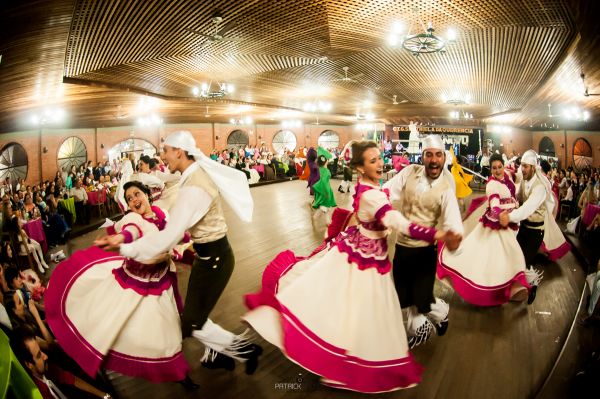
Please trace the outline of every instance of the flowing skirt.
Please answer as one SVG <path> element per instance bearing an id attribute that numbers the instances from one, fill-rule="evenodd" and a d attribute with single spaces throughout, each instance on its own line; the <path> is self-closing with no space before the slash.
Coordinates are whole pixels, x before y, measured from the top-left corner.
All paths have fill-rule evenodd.
<path id="1" fill-rule="evenodd" d="M 480 224 L 468 235 L 457 250 L 453 252 L 444 247 L 439 253 L 437 275 L 440 280 L 444 280 L 451 283 L 456 292 L 466 301 L 477 306 L 493 306 L 505 303 L 522 291 L 531 289 L 525 277 L 526 264 L 524 256 L 516 238 L 515 232 L 510 229 L 493 229 Z"/>
<path id="2" fill-rule="evenodd" d="M 189 368 L 182 354 L 182 339 L 178 306 L 179 305 L 175 272 L 167 270 L 156 278 L 142 280 L 132 275 L 123 267 L 124 257 L 105 252 L 95 246 L 85 250 L 76 252 L 69 258 L 58 265 L 50 280 L 45 299 L 47 321 L 61 346 L 90 376 L 95 377 L 100 367 L 116 371 L 129 376 L 145 378 L 153 382 L 176 381 L 184 379 Z"/>
<path id="3" fill-rule="evenodd" d="M 360 270 L 357 259 L 339 251 L 337 246 L 331 246 L 307 258 L 298 258 L 290 251 L 281 252 L 266 268 L 263 274 L 262 289 L 259 293 L 246 296 L 246 304 L 250 310 L 243 318 L 264 338 L 281 349 L 289 359 L 321 377 L 324 383 L 330 386 L 368 393 L 385 392 L 413 386 L 419 382 L 422 369 L 409 352 L 400 305 L 390 273 L 381 274 L 375 266 Z"/>
<path id="4" fill-rule="evenodd" d="M 546 212 L 544 227 L 544 238 L 540 250 L 548 256 L 549 260 L 555 261 L 561 258 L 569 252 L 571 248 L 570 244 L 566 240 L 556 221 L 553 216 Z"/>

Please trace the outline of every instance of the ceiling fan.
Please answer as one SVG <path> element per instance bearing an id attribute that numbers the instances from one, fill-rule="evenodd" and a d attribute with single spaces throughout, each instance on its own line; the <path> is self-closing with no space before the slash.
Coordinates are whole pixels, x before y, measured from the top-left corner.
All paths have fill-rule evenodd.
<path id="1" fill-rule="evenodd" d="M 580 75 L 584 87 L 584 91 L 583 95 L 587 97 L 590 96 L 596 96 L 600 95 L 600 93 L 589 93 L 588 90 L 587 86 L 585 84 L 585 74 L 582 72 Z"/>
<path id="2" fill-rule="evenodd" d="M 339 73 L 336 72 L 338 78 L 332 80 L 332 82 L 340 81 L 345 82 L 351 82 L 355 83 L 359 82 L 355 79 L 364 76 L 363 72 L 349 77 L 348 74 L 349 66 L 345 66 L 341 69 L 343 69 L 344 73 L 343 75 Z"/>
<path id="3" fill-rule="evenodd" d="M 116 112 L 117 113 L 113 114 L 114 118 L 118 120 L 128 118 L 129 116 L 128 114 L 123 112 L 122 105 L 117 105 L 116 108 Z"/>
<path id="4" fill-rule="evenodd" d="M 243 39 L 238 38 L 226 37 L 226 32 L 223 32 L 223 30 L 227 31 L 230 29 L 224 29 L 226 28 L 220 25 L 223 20 L 222 15 L 221 17 L 220 12 L 216 11 L 212 16 L 211 20 L 214 25 L 214 32 L 211 34 L 206 34 L 194 29 L 189 28 L 185 28 L 184 30 L 191 33 L 204 37 L 208 39 L 202 46 L 205 46 L 211 43 L 226 42 L 237 42 Z M 236 23 L 231 21 L 226 27 L 231 28 Z"/>
<path id="5" fill-rule="evenodd" d="M 392 100 L 393 100 L 392 104 L 395 105 L 397 105 L 403 103 L 407 103 L 410 102 L 406 99 L 403 99 L 399 101 L 397 99 L 398 96 L 395 94 L 394 93 Z"/>

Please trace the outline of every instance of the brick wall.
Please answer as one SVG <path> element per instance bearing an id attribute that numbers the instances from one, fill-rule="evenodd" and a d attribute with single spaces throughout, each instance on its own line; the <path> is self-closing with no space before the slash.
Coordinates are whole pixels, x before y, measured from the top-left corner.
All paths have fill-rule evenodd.
<path id="1" fill-rule="evenodd" d="M 80 138 L 86 146 L 88 160 L 94 163 L 108 159 L 108 151 L 115 145 L 124 140 L 132 138 L 143 139 L 149 142 L 159 149 L 163 139 L 172 132 L 178 130 L 187 130 L 192 133 L 199 148 L 208 155 L 213 148 L 220 149 L 226 148 L 229 134 L 238 129 L 245 131 L 248 135 L 250 144 L 260 146 L 261 142 L 265 142 L 271 148 L 272 140 L 276 133 L 283 129 L 279 124 L 265 125 L 236 126 L 229 124 L 205 123 L 203 124 L 189 124 L 165 125 L 158 128 L 143 128 L 128 126 L 109 128 L 69 129 L 50 129 L 34 130 L 6 133 L 0 134 L 0 149 L 12 142 L 21 144 L 27 152 L 28 162 L 27 184 L 36 184 L 42 179 L 53 179 L 58 170 L 57 159 L 59 148 L 65 139 L 72 136 Z M 351 139 L 360 139 L 360 132 L 356 131 L 353 126 L 321 125 L 305 125 L 301 127 L 289 129 L 295 134 L 297 141 L 297 146 L 316 146 L 320 134 L 326 130 L 332 130 L 340 135 L 340 144 L 343 145 Z"/>
<path id="2" fill-rule="evenodd" d="M 562 167 L 567 167 L 573 165 L 573 148 L 575 141 L 579 138 L 583 138 L 588 141 L 592 149 L 593 165 L 595 167 L 600 167 L 600 132 L 586 132 L 570 130 L 562 131 L 545 131 L 533 132 L 533 147 L 537 152 L 539 149 L 539 144 L 543 137 L 549 137 L 554 144 L 557 156 Z"/>

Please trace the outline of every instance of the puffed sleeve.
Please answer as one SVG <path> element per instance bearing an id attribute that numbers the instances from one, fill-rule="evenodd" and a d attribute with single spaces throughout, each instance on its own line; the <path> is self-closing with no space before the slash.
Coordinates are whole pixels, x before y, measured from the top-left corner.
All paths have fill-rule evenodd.
<path id="1" fill-rule="evenodd" d="M 501 199 L 500 190 L 500 185 L 502 184 L 494 180 L 490 180 L 486 186 L 486 195 L 488 199 L 488 204 L 491 211 L 494 217 L 498 218 L 502 210 L 500 206 L 500 197 Z"/>
<path id="2" fill-rule="evenodd" d="M 142 217 L 138 214 L 134 212 L 129 212 L 119 221 L 114 225 L 114 230 L 116 234 L 122 234 L 125 239 L 125 243 L 130 243 L 140 238 L 143 234 L 140 226 L 141 226 Z"/>
<path id="3" fill-rule="evenodd" d="M 385 193 L 378 190 L 369 190 L 364 193 L 361 198 L 361 207 L 365 207 L 367 212 L 371 212 L 376 220 L 380 222 L 386 227 L 409 236 L 414 239 L 430 242 L 435 242 L 434 236 L 437 231 L 435 228 L 423 226 L 415 223 L 412 223 L 407 219 L 398 211 L 393 209 Z"/>

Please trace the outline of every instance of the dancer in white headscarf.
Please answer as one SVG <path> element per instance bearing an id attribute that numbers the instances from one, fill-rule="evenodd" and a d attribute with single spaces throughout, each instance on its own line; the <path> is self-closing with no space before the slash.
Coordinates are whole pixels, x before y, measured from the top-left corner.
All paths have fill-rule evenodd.
<path id="1" fill-rule="evenodd" d="M 250 342 L 246 334 L 235 335 L 212 322 L 208 317 L 226 286 L 234 267 L 234 255 L 226 236 L 227 230 L 221 202 L 223 198 L 243 221 L 249 222 L 252 218 L 253 204 L 245 174 L 238 170 L 221 165 L 207 157 L 198 149 L 191 133 L 187 131 L 178 131 L 166 137 L 162 156 L 171 172 L 181 172 L 177 196 L 171 210 L 171 218 L 165 229 L 155 234 L 145 236 L 132 243 L 124 244 L 107 239 L 104 245 L 114 248 L 119 248 L 122 255 L 139 259 L 150 259 L 159 253 L 175 246 L 186 230 L 190 233 L 196 255 L 191 271 L 182 319 L 182 337 L 192 336 L 207 347 L 202 361 L 206 368 L 225 368 L 231 370 L 235 367 L 234 358 L 246 364 L 246 373 L 251 374 L 255 371 L 262 348 Z"/>
<path id="2" fill-rule="evenodd" d="M 536 152 L 528 149 L 521 158 L 521 171 L 523 176 L 517 196 L 521 206 L 509 212 L 503 211 L 499 216 L 499 222 L 505 228 L 511 223 L 520 223 L 519 231 L 517 235 L 517 240 L 523 252 L 527 266 L 526 275 L 528 283 L 532 286 L 529 295 L 528 303 L 532 303 L 535 298 L 538 286 L 542 278 L 542 273 L 537 271 L 533 267 L 535 257 L 543 241 L 544 233 L 545 218 L 548 211 L 547 204 L 551 201 L 552 193 L 550 187 L 544 183 L 544 178 L 538 164 L 538 157 Z"/>

